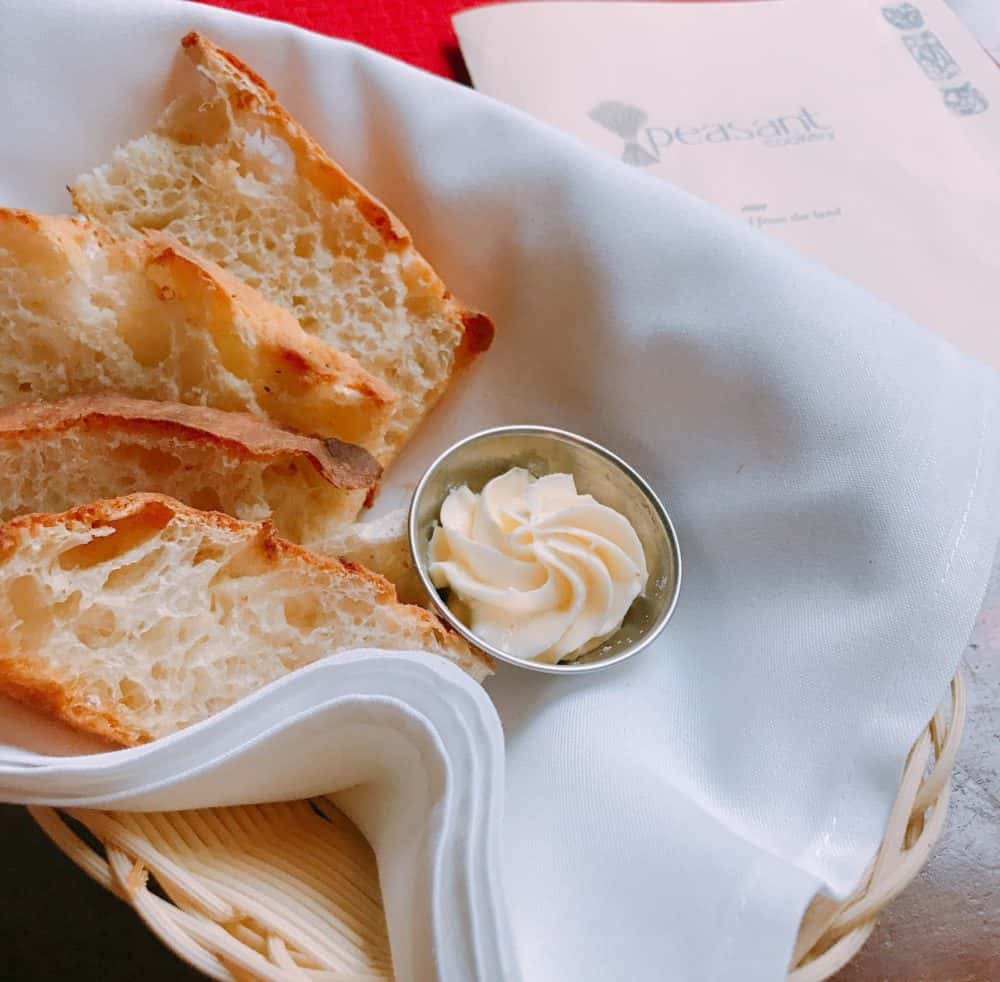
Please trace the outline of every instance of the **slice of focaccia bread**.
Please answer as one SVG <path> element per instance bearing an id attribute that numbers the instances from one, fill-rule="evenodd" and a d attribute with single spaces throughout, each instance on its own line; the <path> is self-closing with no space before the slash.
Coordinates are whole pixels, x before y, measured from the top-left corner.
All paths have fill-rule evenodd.
<path id="1" fill-rule="evenodd" d="M 329 536 L 317 540 L 314 547 L 321 551 L 361 564 L 387 578 L 395 587 L 398 595 L 404 602 L 426 605 L 428 598 L 415 567 L 408 540 L 407 509 L 397 509 L 379 518 L 336 527 Z"/>
<path id="2" fill-rule="evenodd" d="M 490 345 L 494 328 L 487 317 L 461 307 L 414 245 L 408 232 L 383 204 L 350 179 L 279 103 L 270 87 L 239 59 L 192 32 L 181 43 L 197 71 L 193 90 L 170 106 L 151 132 L 115 151 L 110 162 L 77 179 L 70 190 L 78 210 L 118 231 L 153 228 L 164 230 L 244 279 L 270 300 L 293 311 L 304 328 L 354 356 L 369 371 L 389 384 L 399 395 L 385 438 L 373 452 L 386 464 L 445 389 L 457 367 Z"/>
<path id="3" fill-rule="evenodd" d="M 63 513 L 23 516 L 0 527 L 0 691 L 55 715 L 80 728 L 128 745 L 161 737 L 202 720 L 288 672 L 341 650 L 363 647 L 426 651 L 447 657 L 481 681 L 490 665 L 425 609 L 399 604 L 390 583 L 362 568 L 314 554 L 276 537 L 268 523 L 245 523 L 217 513 L 196 511 L 164 495 L 139 494 L 95 503 Z"/>
<path id="4" fill-rule="evenodd" d="M 331 438 L 324 440 L 287 431 L 257 417 L 196 406 L 143 400 L 108 394 L 70 398 L 52 403 L 14 403 L 0 410 L 0 522 L 28 512 L 59 512 L 82 503 L 139 492 L 160 492 L 197 508 L 221 511 L 246 521 L 270 519 L 281 536 L 302 544 L 313 544 L 337 534 L 353 518 L 380 475 L 380 466 L 366 450 Z"/>
<path id="5" fill-rule="evenodd" d="M 248 412 L 306 432 L 371 447 L 379 445 L 395 395 L 354 360 L 302 331 L 294 317 L 231 275 L 160 233 L 119 239 L 102 227 L 80 220 L 0 208 L 0 401 L 51 399 L 110 390 L 131 395 Z"/>

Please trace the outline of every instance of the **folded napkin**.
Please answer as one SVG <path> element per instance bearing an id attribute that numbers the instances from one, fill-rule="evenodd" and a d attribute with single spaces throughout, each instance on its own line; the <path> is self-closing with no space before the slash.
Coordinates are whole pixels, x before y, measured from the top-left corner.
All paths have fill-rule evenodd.
<path id="1" fill-rule="evenodd" d="M 400 214 L 455 292 L 496 317 L 496 346 L 446 400 L 388 476 L 383 507 L 402 502 L 432 455 L 456 438 L 488 425 L 534 421 L 574 429 L 617 450 L 651 480 L 675 518 L 686 580 L 676 617 L 657 645 L 618 669 L 586 678 L 549 678 L 502 666 L 487 688 L 506 735 L 505 802 L 501 820 L 495 711 L 465 679 L 426 656 L 359 655 L 332 659 L 159 746 L 72 761 L 11 752 L 0 764 L 3 799 L 169 808 L 281 797 L 358 785 L 341 800 L 374 842 L 383 879 L 394 961 L 401 979 L 511 979 L 528 979 L 778 979 L 785 971 L 802 911 L 816 889 L 847 893 L 877 848 L 905 755 L 942 695 L 974 621 L 998 537 L 997 378 L 883 304 L 689 196 L 609 160 L 489 99 L 356 47 L 189 3 L 0 0 L 0 130 L 3 134 L 2 202 L 55 211 L 68 207 L 63 185 L 152 122 L 178 77 L 177 39 L 190 28 L 204 31 L 256 67 L 335 156 Z"/>

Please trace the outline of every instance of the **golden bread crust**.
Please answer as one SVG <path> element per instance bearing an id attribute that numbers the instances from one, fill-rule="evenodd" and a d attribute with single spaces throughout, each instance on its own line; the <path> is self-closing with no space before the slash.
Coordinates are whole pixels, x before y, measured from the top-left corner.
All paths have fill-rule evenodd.
<path id="1" fill-rule="evenodd" d="M 16 403 L 0 408 L 0 439 L 27 439 L 73 429 L 100 430 L 117 428 L 164 437 L 173 436 L 219 448 L 239 458 L 266 462 L 294 458 L 305 459 L 327 483 L 339 489 L 352 490 L 373 487 L 381 475 L 381 466 L 365 449 L 338 440 L 315 438 L 284 429 L 251 414 L 222 411 L 208 407 L 139 399 L 108 393 L 88 396 L 71 397 L 54 402 Z"/>

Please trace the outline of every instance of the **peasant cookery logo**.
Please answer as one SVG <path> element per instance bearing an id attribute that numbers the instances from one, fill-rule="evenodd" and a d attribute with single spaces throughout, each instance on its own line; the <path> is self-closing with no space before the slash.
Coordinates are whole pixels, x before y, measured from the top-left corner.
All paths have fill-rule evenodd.
<path id="1" fill-rule="evenodd" d="M 614 100 L 602 102 L 592 108 L 588 114 L 591 119 L 623 140 L 624 147 L 621 159 L 628 164 L 641 167 L 659 162 L 664 151 L 673 146 L 710 145 L 755 140 L 768 147 L 783 147 L 811 142 L 832 140 L 835 136 L 832 127 L 822 122 L 814 111 L 801 106 L 797 112 L 738 121 L 720 121 L 699 125 L 649 126 L 647 114 L 637 106 Z"/>

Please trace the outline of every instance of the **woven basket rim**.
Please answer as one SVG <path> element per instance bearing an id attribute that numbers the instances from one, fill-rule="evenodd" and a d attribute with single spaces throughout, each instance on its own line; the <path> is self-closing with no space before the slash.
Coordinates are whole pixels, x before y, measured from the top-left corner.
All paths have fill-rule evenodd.
<path id="1" fill-rule="evenodd" d="M 391 960 L 373 855 L 356 828 L 326 799 L 312 801 L 147 814 L 29 807 L 32 817 L 53 843 L 94 880 L 132 906 L 153 933 L 180 958 L 210 978 L 233 982 L 237 979 L 391 981 Z M 870 936 L 883 909 L 918 875 L 944 828 L 952 772 L 966 713 L 966 687 L 960 671 L 952 680 L 946 705 L 937 711 L 910 750 L 880 848 L 854 893 L 842 903 L 817 895 L 803 917 L 788 976 L 789 982 L 823 982 L 846 965 Z M 103 849 L 99 851 L 73 828 L 82 825 Z M 151 876 L 166 897 L 151 889 Z"/>

